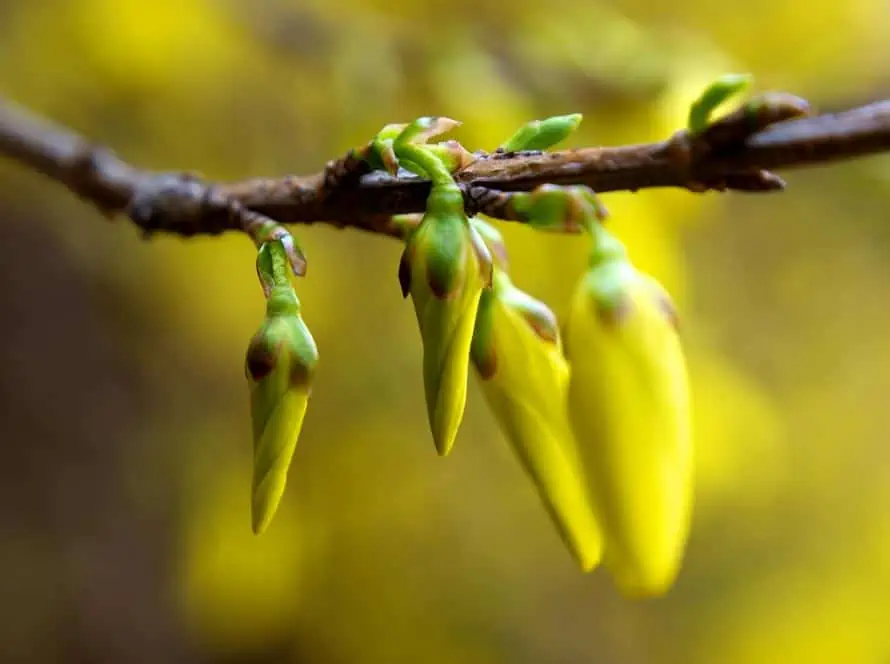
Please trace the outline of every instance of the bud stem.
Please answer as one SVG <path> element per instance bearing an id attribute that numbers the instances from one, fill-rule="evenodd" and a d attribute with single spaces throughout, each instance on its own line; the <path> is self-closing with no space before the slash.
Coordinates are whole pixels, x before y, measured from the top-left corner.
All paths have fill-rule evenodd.
<path id="1" fill-rule="evenodd" d="M 272 240 L 264 243 L 260 248 L 257 257 L 256 266 L 257 272 L 267 298 L 267 317 L 286 315 L 297 315 L 300 310 L 300 304 L 291 282 L 291 264 L 285 248 L 280 240 Z"/>
<path id="2" fill-rule="evenodd" d="M 428 149 L 418 145 L 405 142 L 401 142 L 397 140 L 393 146 L 399 158 L 409 160 L 424 170 L 435 188 L 442 187 L 453 187 L 459 190 L 451 173 L 439 157 L 434 154 Z"/>
<path id="3" fill-rule="evenodd" d="M 587 227 L 588 232 L 590 233 L 592 244 L 589 260 L 589 264 L 593 266 L 612 261 L 619 261 L 626 260 L 627 254 L 626 250 L 623 244 L 598 221 L 592 221 Z"/>

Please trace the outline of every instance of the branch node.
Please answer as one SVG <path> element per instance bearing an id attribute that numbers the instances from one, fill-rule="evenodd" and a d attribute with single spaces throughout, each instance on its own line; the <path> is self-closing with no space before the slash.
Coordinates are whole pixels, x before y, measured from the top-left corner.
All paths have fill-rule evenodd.
<path id="1" fill-rule="evenodd" d="M 473 216 L 477 214 L 483 214 L 490 217 L 515 221 L 520 219 L 510 205 L 511 196 L 512 192 L 504 192 L 480 185 L 462 185 L 461 188 L 464 194 L 466 212 L 467 216 Z"/>
<path id="2" fill-rule="evenodd" d="M 346 155 L 338 159 L 328 161 L 324 169 L 320 189 L 317 196 L 318 201 L 323 201 L 333 197 L 344 190 L 354 188 L 359 182 L 362 176 L 370 172 L 370 166 L 359 150 L 351 149 Z"/>
<path id="3" fill-rule="evenodd" d="M 743 105 L 707 126 L 702 132 L 693 137 L 696 141 L 701 140 L 707 147 L 709 152 L 727 154 L 742 151 L 748 138 L 773 124 L 810 115 L 812 110 L 808 102 L 800 97 L 786 93 L 772 92 L 753 98 Z"/>
<path id="4" fill-rule="evenodd" d="M 694 134 L 688 130 L 680 130 L 664 143 L 660 153 L 672 164 L 678 177 L 690 191 L 697 193 L 732 190 L 748 192 L 771 192 L 784 190 L 786 184 L 783 179 L 767 170 L 759 168 L 744 168 L 727 173 L 715 172 L 712 166 L 714 160 L 733 158 L 746 151 L 748 139 L 769 126 L 781 122 L 809 115 L 811 111 L 808 102 L 796 96 L 784 93 L 769 93 L 753 99 L 734 111 L 710 124 L 700 132 Z"/>
<path id="5" fill-rule="evenodd" d="M 231 228 L 223 215 L 207 214 L 209 199 L 214 189 L 196 176 L 188 173 L 158 173 L 143 175 L 136 184 L 135 190 L 127 209 L 128 216 L 148 235 L 161 231 L 174 232 L 181 235 L 188 236 L 204 233 L 215 235 Z"/>

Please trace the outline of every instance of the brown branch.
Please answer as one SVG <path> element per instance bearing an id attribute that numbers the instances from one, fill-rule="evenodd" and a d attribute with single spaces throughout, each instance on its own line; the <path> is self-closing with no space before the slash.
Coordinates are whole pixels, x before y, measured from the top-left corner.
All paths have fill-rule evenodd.
<path id="1" fill-rule="evenodd" d="M 32 117 L 28 112 L 0 99 L 0 152 L 60 182 L 108 214 L 125 212 L 145 232 L 164 231 L 182 235 L 213 234 L 232 229 L 246 230 L 260 216 L 286 223 L 324 222 L 394 236 L 398 233 L 389 216 L 423 211 L 429 183 L 408 173 L 393 177 L 381 172 L 368 173 L 365 164 L 352 153 L 328 164 L 322 174 L 255 179 L 217 186 L 185 173 L 157 173 L 134 168 L 109 152 L 68 131 Z M 789 114 L 764 120 L 752 128 L 750 113 L 737 111 L 696 137 L 681 131 L 666 141 L 646 144 L 546 152 L 476 154 L 476 160 L 455 176 L 464 188 L 469 207 L 509 218 L 509 192 L 530 191 L 543 184 L 585 185 L 600 193 L 658 187 L 681 187 L 696 191 L 716 190 L 769 191 L 783 188 L 784 182 L 770 171 L 816 165 L 890 150 L 890 99 L 847 111 L 778 121 Z M 770 108 L 799 110 L 802 100 Z"/>

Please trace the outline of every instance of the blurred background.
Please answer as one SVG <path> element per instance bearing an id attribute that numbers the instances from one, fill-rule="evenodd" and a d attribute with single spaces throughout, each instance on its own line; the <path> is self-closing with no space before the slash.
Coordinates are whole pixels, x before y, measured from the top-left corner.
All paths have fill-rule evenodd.
<path id="1" fill-rule="evenodd" d="M 411 305 L 401 299 L 395 275 L 400 247 L 391 240 L 317 225 L 297 229 L 311 266 L 298 291 L 322 357 L 283 506 L 266 535 L 256 539 L 249 527 L 250 435 L 242 355 L 264 312 L 251 243 L 243 237 L 142 240 L 126 221 L 110 222 L 63 189 L 5 160 L 0 165 L 0 662 L 109 663 L 517 664 L 775 662 L 890 663 L 890 320 L 890 157 L 875 158 L 789 174 L 787 194 L 763 196 L 655 191 L 604 197 L 636 263 L 663 281 L 681 306 L 696 397 L 697 507 L 688 555 L 675 588 L 661 601 L 621 599 L 605 573 L 579 574 L 471 381 L 466 417 L 451 457 L 435 455 L 422 398 L 419 337 Z M 573 146 L 660 140 L 683 124 L 690 100 L 716 73 L 751 71 L 760 90 L 779 89 L 805 96 L 823 111 L 890 97 L 890 5 L 884 0 L 750 0 L 742 7 L 701 0 L 592 2 L 475 0 L 468 2 L 226 0 L 0 0 L 0 93 L 111 146 L 138 166 L 199 171 L 216 180 L 313 171 L 389 123 L 437 113 L 465 121 L 456 135 L 469 149 L 493 148 L 528 119 L 581 110 L 586 118 Z M 503 224 L 517 284 L 563 313 L 585 258 L 584 241 Z"/>

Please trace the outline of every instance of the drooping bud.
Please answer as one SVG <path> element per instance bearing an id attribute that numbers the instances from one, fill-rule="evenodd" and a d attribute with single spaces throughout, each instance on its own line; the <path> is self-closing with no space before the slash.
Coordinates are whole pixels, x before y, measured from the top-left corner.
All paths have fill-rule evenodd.
<path id="1" fill-rule="evenodd" d="M 307 408 L 313 374 L 318 358 L 316 345 L 300 314 L 300 305 L 290 281 L 287 252 L 280 242 L 272 241 L 260 246 L 257 261 L 257 270 L 267 296 L 266 316 L 250 343 L 246 355 L 245 372 L 249 387 L 254 448 L 251 515 L 253 532 L 260 534 L 267 528 L 275 513 L 285 489 L 288 471 Z"/>
<path id="2" fill-rule="evenodd" d="M 434 127 L 441 127 L 442 119 L 422 118 L 408 126 L 392 144 L 401 165 L 416 170 L 433 181 L 421 223 L 409 233 L 399 267 L 399 278 L 403 294 L 412 298 L 423 344 L 423 363 L 424 385 L 429 422 L 437 452 L 444 457 L 451 450 L 464 412 L 470 345 L 480 295 L 491 281 L 491 259 L 483 242 L 466 217 L 462 192 L 455 183 L 447 166 L 427 147 L 412 143 L 411 138 L 420 135 L 426 140 Z"/>
<path id="3" fill-rule="evenodd" d="M 628 260 L 622 244 L 598 224 L 593 227 L 594 245 L 589 269 L 576 289 L 566 332 L 566 355 L 570 362 L 569 413 L 589 487 L 604 538 L 604 565 L 611 571 L 619 588 L 628 596 L 656 596 L 668 591 L 678 572 L 687 540 L 692 504 L 693 463 L 688 376 L 676 325 L 676 315 L 667 294 L 649 277 L 637 271 Z"/>
<path id="4" fill-rule="evenodd" d="M 545 305 L 516 288 L 503 270 L 496 268 L 493 287 L 482 294 L 474 334 L 471 355 L 487 402 L 560 535 L 582 570 L 588 571 L 598 564 L 601 553 L 601 535 L 586 491 L 575 442 L 567 419 L 566 404 L 569 370 L 562 353 L 557 323 L 554 315 Z"/>

